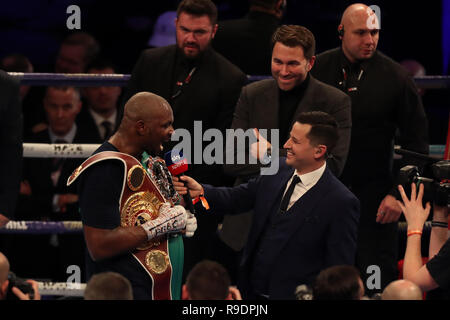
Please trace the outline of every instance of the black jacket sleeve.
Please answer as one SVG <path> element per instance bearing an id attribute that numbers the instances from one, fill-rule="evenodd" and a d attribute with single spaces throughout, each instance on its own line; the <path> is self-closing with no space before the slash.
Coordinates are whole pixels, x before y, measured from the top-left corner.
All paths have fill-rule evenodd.
<path id="1" fill-rule="evenodd" d="M 23 153 L 22 142 L 22 130 L 23 123 L 21 106 L 19 98 L 19 83 L 14 80 L 5 73 L 1 71 L 0 76 L 0 147 L 2 154 L 0 158 L 0 213 L 13 220 L 20 183 L 22 166 L 22 157 Z"/>

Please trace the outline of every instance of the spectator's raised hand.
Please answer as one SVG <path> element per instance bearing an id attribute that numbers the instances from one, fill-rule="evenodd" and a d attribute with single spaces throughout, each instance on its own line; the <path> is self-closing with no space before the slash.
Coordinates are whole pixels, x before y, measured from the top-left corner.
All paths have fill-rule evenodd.
<path id="1" fill-rule="evenodd" d="M 411 197 L 412 198 L 408 199 L 402 186 L 400 184 L 398 188 L 400 192 L 403 202 L 397 201 L 402 210 L 408 225 L 408 230 L 422 230 L 423 226 L 429 215 L 431 206 L 429 202 L 427 202 L 425 208 L 423 207 L 422 202 L 424 188 L 423 184 L 420 184 L 418 193 L 416 196 L 416 185 L 413 183 L 411 186 Z"/>

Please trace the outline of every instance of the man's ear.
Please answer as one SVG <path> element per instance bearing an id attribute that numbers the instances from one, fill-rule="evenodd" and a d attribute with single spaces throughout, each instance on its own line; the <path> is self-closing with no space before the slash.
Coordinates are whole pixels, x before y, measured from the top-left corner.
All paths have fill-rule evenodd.
<path id="1" fill-rule="evenodd" d="M 214 38 L 216 33 L 218 29 L 218 24 L 216 24 L 213 26 L 212 35 L 212 40 Z"/>
<path id="2" fill-rule="evenodd" d="M 7 289 L 9 285 L 9 280 L 5 280 L 0 287 L 0 300 L 2 300 L 6 297 L 7 291 Z"/>
<path id="3" fill-rule="evenodd" d="M 182 287 L 182 300 L 190 300 L 189 295 L 186 284 L 185 283 Z"/>
<path id="4" fill-rule="evenodd" d="M 308 73 L 312 68 L 315 62 L 316 58 L 316 56 L 312 56 L 308 63 L 307 68 Z"/>
<path id="5" fill-rule="evenodd" d="M 137 133 L 142 136 L 143 135 L 145 134 L 145 126 L 146 128 L 144 121 L 142 120 L 138 120 L 137 122 L 136 120 L 135 126 Z"/>
<path id="6" fill-rule="evenodd" d="M 327 147 L 324 145 L 317 145 L 316 148 L 316 152 L 315 150 L 314 157 L 315 159 L 319 159 L 326 156 L 327 151 Z"/>

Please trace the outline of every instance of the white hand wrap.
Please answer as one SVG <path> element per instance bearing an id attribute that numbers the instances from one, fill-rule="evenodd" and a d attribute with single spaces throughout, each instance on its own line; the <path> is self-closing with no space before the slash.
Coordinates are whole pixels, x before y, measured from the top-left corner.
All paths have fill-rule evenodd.
<path id="1" fill-rule="evenodd" d="M 186 210 L 182 206 L 178 205 L 171 207 L 169 203 L 164 203 L 159 210 L 159 215 L 156 219 L 148 221 L 141 225 L 147 233 L 148 241 L 156 237 L 169 233 L 176 233 L 182 230 L 186 227 L 186 223 L 187 217 Z"/>
<path id="2" fill-rule="evenodd" d="M 187 214 L 186 230 L 185 237 L 192 237 L 194 234 L 197 228 L 197 220 L 195 216 L 188 210 L 186 210 Z"/>

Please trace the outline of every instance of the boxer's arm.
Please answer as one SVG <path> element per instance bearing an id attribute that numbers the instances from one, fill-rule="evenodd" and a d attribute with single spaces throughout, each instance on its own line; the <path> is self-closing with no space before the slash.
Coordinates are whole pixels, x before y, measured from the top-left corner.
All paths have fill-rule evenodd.
<path id="1" fill-rule="evenodd" d="M 112 257 L 124 252 L 132 250 L 147 240 L 147 234 L 143 228 L 139 226 L 137 227 L 118 227 L 114 229 L 101 229 L 85 225 L 83 226 L 87 247 L 90 255 L 94 261 Z"/>

